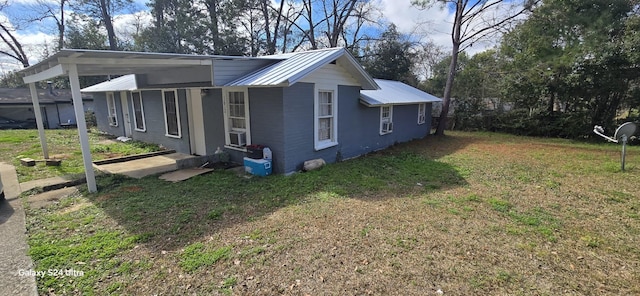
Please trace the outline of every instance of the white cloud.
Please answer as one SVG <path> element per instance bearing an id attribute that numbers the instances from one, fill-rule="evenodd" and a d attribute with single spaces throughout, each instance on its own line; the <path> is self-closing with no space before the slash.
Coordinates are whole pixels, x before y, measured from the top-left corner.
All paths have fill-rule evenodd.
<path id="1" fill-rule="evenodd" d="M 45 53 L 47 44 L 51 45 L 55 40 L 56 36 L 40 32 L 35 32 L 13 31 L 14 36 L 20 43 L 31 64 L 33 65 L 43 58 Z M 5 55 L 0 55 L 0 72 L 19 70 L 23 68 L 21 63 L 14 59 Z M 5 15 L 0 14 L 0 21 L 11 30 L 15 29 L 9 20 Z M 13 53 L 10 47 L 3 42 L 0 42 L 0 49 L 9 53 Z"/>
<path id="2" fill-rule="evenodd" d="M 451 32 L 454 14 L 446 8 L 442 9 L 440 5 L 436 4 L 429 8 L 423 10 L 411 5 L 411 0 L 379 0 L 381 9 L 386 18 L 390 22 L 394 23 L 398 27 L 399 31 L 421 37 L 431 41 L 449 51 L 451 50 Z M 483 40 L 478 42 L 474 42 L 472 46 L 466 49 L 467 53 L 472 55 L 490 48 L 496 45 L 499 40 L 495 38 L 492 40 Z M 500 10 L 496 9 L 487 13 L 486 16 L 494 16 L 497 18 L 508 14 L 509 12 L 503 4 Z M 479 28 L 482 20 L 478 19 L 472 24 L 471 28 Z"/>
<path id="3" fill-rule="evenodd" d="M 119 39 L 125 41 L 131 38 L 132 35 L 149 26 L 152 22 L 152 14 L 148 11 L 141 11 L 129 14 L 124 14 L 114 17 L 113 23 L 116 34 Z"/>

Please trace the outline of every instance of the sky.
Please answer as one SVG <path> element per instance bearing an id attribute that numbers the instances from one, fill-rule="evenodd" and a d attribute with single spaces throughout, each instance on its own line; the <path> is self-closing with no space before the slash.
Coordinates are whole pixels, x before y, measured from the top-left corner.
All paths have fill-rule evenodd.
<path id="1" fill-rule="evenodd" d="M 401 33 L 408 34 L 421 41 L 430 41 L 442 47 L 447 53 L 451 47 L 451 39 L 450 34 L 453 16 L 451 11 L 436 6 L 425 10 L 421 10 L 411 5 L 411 0 L 376 0 L 385 18 L 390 22 L 395 24 Z M 56 26 L 50 26 L 48 31 L 45 26 L 33 26 L 25 30 L 17 30 L 17 37 L 23 44 L 32 65 L 43 57 L 45 42 L 51 46 L 56 42 L 55 32 L 50 30 Z M 151 21 L 146 4 L 146 0 L 136 0 L 136 9 L 126 14 L 114 16 L 114 25 L 117 32 L 124 32 L 128 30 L 132 30 L 131 25 L 136 18 Z M 10 6 L 4 10 L 10 13 L 20 13 L 20 10 L 25 10 L 19 5 L 33 3 L 39 0 L 10 0 Z M 481 42 L 475 44 L 466 51 L 471 55 L 494 46 L 496 42 Z M 0 72 L 21 68 L 18 63 L 5 59 L 0 59 Z M 0 12 L 0 21 L 6 24 L 7 17 Z"/>

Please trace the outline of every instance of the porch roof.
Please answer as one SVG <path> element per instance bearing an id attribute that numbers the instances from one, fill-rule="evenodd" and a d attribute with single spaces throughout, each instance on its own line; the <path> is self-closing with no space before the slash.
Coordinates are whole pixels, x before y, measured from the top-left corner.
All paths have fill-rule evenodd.
<path id="1" fill-rule="evenodd" d="M 371 107 L 383 105 L 400 105 L 424 103 L 437 102 L 441 102 L 441 99 L 401 82 L 388 80 L 375 79 L 375 82 L 382 88 L 378 90 L 360 90 L 360 96 L 361 102 L 366 105 Z"/>
<path id="2" fill-rule="evenodd" d="M 83 93 L 107 92 L 126 91 L 131 91 L 138 90 L 137 81 L 136 83 L 135 74 L 129 74 L 100 83 L 81 89 Z"/>

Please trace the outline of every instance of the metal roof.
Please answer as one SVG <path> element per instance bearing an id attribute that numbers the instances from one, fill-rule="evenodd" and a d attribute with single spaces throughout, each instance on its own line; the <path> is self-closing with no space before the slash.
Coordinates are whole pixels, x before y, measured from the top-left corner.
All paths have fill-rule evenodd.
<path id="1" fill-rule="evenodd" d="M 104 92 L 127 91 L 133 91 L 138 89 L 135 77 L 135 74 L 130 74 L 106 81 L 80 90 L 85 93 L 94 92 Z"/>
<path id="2" fill-rule="evenodd" d="M 374 81 L 348 52 L 343 48 L 332 48 L 328 49 L 316 50 L 303 52 L 282 54 L 273 56 L 263 57 L 261 58 L 276 59 L 284 59 L 279 62 L 237 79 L 224 86 L 289 86 L 297 82 L 312 72 L 323 66 L 339 59 L 344 62 L 340 64 L 355 77 L 360 81 L 364 89 L 376 89 L 378 88 Z"/>
<path id="3" fill-rule="evenodd" d="M 155 73 L 159 71 L 168 71 L 177 67 L 206 67 L 210 69 L 213 59 L 227 60 L 236 59 L 240 60 L 259 59 L 254 57 L 207 55 L 141 52 L 119 51 L 72 49 L 63 49 L 42 61 L 21 71 L 26 77 L 33 76 L 32 80 L 37 81 L 68 74 L 68 66 L 75 63 L 79 76 L 118 75 Z"/>
<path id="4" fill-rule="evenodd" d="M 381 89 L 377 90 L 360 90 L 360 96 L 361 100 L 364 104 L 372 107 L 376 106 L 392 104 L 398 105 L 437 102 L 441 102 L 441 99 L 401 82 L 378 79 L 374 79 Z"/>

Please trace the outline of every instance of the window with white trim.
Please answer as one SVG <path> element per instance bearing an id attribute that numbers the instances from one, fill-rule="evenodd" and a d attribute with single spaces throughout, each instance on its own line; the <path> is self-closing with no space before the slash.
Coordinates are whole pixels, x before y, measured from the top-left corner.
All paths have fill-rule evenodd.
<path id="1" fill-rule="evenodd" d="M 118 126 L 117 110 L 116 107 L 114 95 L 113 93 L 109 92 L 110 93 L 106 93 L 106 98 L 108 109 L 108 121 L 110 126 L 114 126 L 114 127 Z"/>
<path id="2" fill-rule="evenodd" d="M 166 136 L 180 138 L 181 136 L 181 130 L 179 110 L 177 91 L 175 90 L 164 90 L 162 92 L 163 102 L 165 121 Z"/>
<path id="3" fill-rule="evenodd" d="M 146 131 L 146 127 L 141 92 L 133 92 L 132 95 L 132 104 L 134 111 L 134 120 L 135 130 L 140 131 Z"/>
<path id="4" fill-rule="evenodd" d="M 392 120 L 393 114 L 393 106 L 391 105 L 380 106 L 380 134 L 382 135 L 390 133 L 393 131 L 393 124 Z"/>
<path id="5" fill-rule="evenodd" d="M 334 91 L 328 90 L 319 90 L 316 99 L 316 104 L 315 116 L 316 114 L 315 125 L 316 133 L 315 146 L 316 150 L 327 148 L 337 144 L 336 129 L 337 125 L 336 108 L 337 108 Z"/>
<path id="6" fill-rule="evenodd" d="M 244 147 L 250 143 L 249 113 L 248 96 L 246 90 L 233 90 L 225 92 L 225 129 L 226 131 L 225 142 L 227 146 L 240 148 Z"/>
<path id="7" fill-rule="evenodd" d="M 426 105 L 425 103 L 422 103 L 418 104 L 418 117 L 417 124 L 424 124 L 426 120 Z"/>

